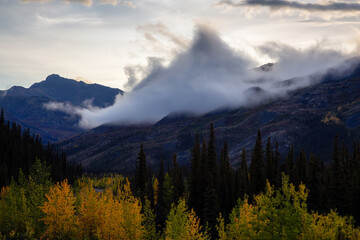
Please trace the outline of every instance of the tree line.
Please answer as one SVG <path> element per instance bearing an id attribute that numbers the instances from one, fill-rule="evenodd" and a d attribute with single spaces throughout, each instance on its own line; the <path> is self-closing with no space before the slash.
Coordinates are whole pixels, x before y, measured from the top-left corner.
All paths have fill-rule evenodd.
<path id="1" fill-rule="evenodd" d="M 19 168 L 25 176 L 28 176 L 34 163 L 37 158 L 49 165 L 51 173 L 52 180 L 56 182 L 65 179 L 73 180 L 76 176 L 81 175 L 82 169 L 80 165 L 72 165 L 67 162 L 65 153 L 57 151 L 52 144 L 48 143 L 45 147 L 42 143 L 40 135 L 31 134 L 29 129 L 23 130 L 21 126 L 15 122 L 11 123 L 9 121 L 5 121 L 4 112 L 2 108 L 0 118 L 0 187 L 10 184 L 12 179 L 18 180 L 19 176 Z"/>
<path id="2" fill-rule="evenodd" d="M 162 159 L 156 175 L 147 165 L 144 147 L 142 144 L 137 159 L 133 188 L 134 192 L 143 202 L 145 198 L 149 198 L 156 214 L 156 224 L 158 231 L 162 231 L 172 203 L 178 202 L 180 198 L 185 198 L 190 208 L 199 216 L 201 226 L 206 227 L 213 238 L 218 237 L 217 225 L 219 213 L 224 218 L 225 224 L 230 221 L 230 215 L 238 200 L 247 198 L 250 203 L 256 202 L 255 196 L 264 192 L 267 180 L 274 189 L 281 187 L 282 174 L 289 176 L 289 182 L 297 186 L 305 184 L 309 192 L 306 202 L 310 210 L 320 213 L 328 213 L 332 210 L 336 211 L 343 216 L 352 216 L 356 224 L 360 223 L 360 166 L 360 143 L 354 144 L 351 154 L 349 148 L 339 141 L 338 136 L 334 136 L 334 144 L 329 149 L 333 158 L 326 164 L 319 158 L 311 153 L 308 157 L 303 149 L 295 155 L 293 144 L 286 155 L 282 156 L 279 151 L 279 145 L 277 141 L 269 138 L 264 143 L 259 129 L 252 152 L 242 149 L 239 167 L 235 169 L 230 163 L 229 152 L 226 141 L 219 153 L 215 145 L 216 138 L 213 124 L 211 124 L 208 139 L 200 141 L 199 135 L 195 136 L 195 143 L 192 149 L 190 169 L 178 165 L 175 153 L 172 160 L 167 172 L 164 167 L 164 159 Z M 156 194 L 156 202 L 153 195 Z"/>
<path id="3" fill-rule="evenodd" d="M 190 167 L 183 166 L 178 163 L 176 153 L 172 157 L 170 166 L 165 166 L 165 159 L 161 159 L 159 167 L 153 171 L 147 164 L 145 147 L 141 144 L 136 163 L 135 175 L 127 180 L 121 176 L 102 177 L 100 178 L 83 176 L 75 180 L 76 175 L 67 175 L 66 168 L 57 169 L 55 163 L 43 156 L 47 148 L 42 147 L 41 142 L 27 131 L 23 132 L 19 126 L 12 127 L 0 117 L 1 135 L 12 138 L 11 132 L 15 133 L 14 140 L 8 141 L 14 145 L 9 156 L 15 154 L 16 147 L 25 149 L 42 148 L 39 152 L 29 151 L 34 160 L 22 152 L 18 157 L 17 171 L 11 170 L 12 180 L 5 184 L 0 193 L 0 239 L 37 239 L 41 238 L 58 239 L 359 239 L 359 229 L 355 227 L 359 220 L 359 208 L 357 204 L 359 197 L 360 175 L 360 144 L 354 144 L 352 151 L 335 136 L 333 146 L 328 150 L 332 152 L 332 160 L 327 164 L 313 154 L 307 156 L 303 150 L 296 154 L 293 145 L 285 156 L 280 155 L 278 142 L 268 138 L 264 144 L 259 130 L 251 153 L 243 149 L 237 169 L 230 164 L 229 151 L 226 141 L 219 152 L 216 148 L 216 136 L 214 128 L 211 123 L 208 139 L 201 139 L 197 134 L 192 150 Z M 24 147 L 21 140 L 26 136 L 38 145 Z"/>
<path id="4" fill-rule="evenodd" d="M 144 195 L 143 200 L 132 193 L 130 181 L 119 175 L 107 176 L 99 178 L 91 178 L 85 175 L 75 181 L 72 185 L 66 180 L 53 184 L 50 179 L 50 168 L 37 159 L 29 176 L 20 175 L 18 181 L 12 181 L 10 185 L 2 188 L 0 194 L 0 239 L 48 239 L 69 240 L 73 239 L 126 240 L 146 240 L 169 239 L 177 240 L 188 239 L 208 240 L 213 239 L 229 240 L 234 239 L 305 239 L 360 239 L 360 229 L 355 228 L 351 218 L 339 216 L 334 210 L 324 214 L 309 211 L 307 204 L 308 191 L 303 183 L 296 187 L 290 182 L 288 176 L 283 175 L 281 186 L 277 189 L 267 181 L 265 190 L 253 196 L 251 201 L 247 195 L 238 199 L 227 220 L 220 213 L 216 218 L 215 237 L 208 225 L 201 224 L 201 220 L 194 210 L 189 207 L 189 201 L 186 196 L 182 196 L 175 202 L 171 204 L 162 229 L 158 230 L 156 207 L 159 203 L 158 194 L 160 190 L 156 177 L 153 182 L 153 200 Z"/>

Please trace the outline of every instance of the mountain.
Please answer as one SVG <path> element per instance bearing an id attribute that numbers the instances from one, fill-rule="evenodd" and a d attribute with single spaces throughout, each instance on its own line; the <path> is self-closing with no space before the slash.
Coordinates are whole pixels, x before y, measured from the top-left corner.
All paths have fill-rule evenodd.
<path id="1" fill-rule="evenodd" d="M 123 90 L 103 86 L 98 84 L 87 84 L 81 81 L 77 81 L 61 77 L 58 75 L 54 74 L 47 77 L 44 81 L 34 84 L 28 88 L 16 86 L 4 91 L 0 91 L 0 108 L 3 108 L 7 119 L 11 121 L 15 121 L 24 127 L 29 128 L 32 132 L 40 134 L 44 142 L 49 141 L 54 142 L 74 135 L 84 131 L 77 126 L 78 121 L 78 117 L 74 116 L 58 111 L 47 110 L 44 106 L 45 103 L 56 102 L 67 103 L 76 107 L 82 107 L 90 102 L 93 106 L 100 107 L 105 107 L 113 104 L 115 100 L 116 95 L 123 94 Z"/>
<path id="2" fill-rule="evenodd" d="M 117 170 L 126 171 L 134 168 L 137 154 L 142 142 L 147 153 L 149 163 L 156 167 L 163 156 L 170 162 L 170 154 L 177 153 L 180 164 L 189 164 L 191 152 L 196 133 L 200 133 L 200 138 L 207 137 L 210 123 L 214 123 L 217 140 L 217 147 L 218 151 L 226 139 L 230 152 L 230 159 L 233 165 L 239 164 L 240 151 L 243 147 L 250 151 L 254 146 L 257 129 L 261 129 L 264 143 L 269 136 L 275 143 L 275 139 L 279 142 L 280 150 L 283 154 L 287 152 L 291 144 L 295 144 L 295 150 L 305 149 L 307 153 L 313 152 L 327 162 L 332 158 L 328 148 L 333 145 L 333 139 L 336 133 L 348 145 L 352 144 L 355 139 L 359 139 L 360 133 L 360 59 L 354 59 L 356 66 L 352 70 L 340 75 L 334 69 L 330 70 L 314 85 L 289 92 L 288 97 L 273 100 L 254 107 L 217 110 L 201 116 L 194 116 L 186 114 L 172 114 L 151 125 L 115 126 L 105 125 L 101 126 L 59 143 L 58 146 L 67 153 L 70 160 L 76 162 L 80 162 L 83 166 L 101 171 L 108 171 Z M 284 85 L 296 84 L 303 79 L 291 79 L 280 83 Z M 252 93 L 255 97 L 259 94 L 263 94 L 263 89 L 254 89 Z M 247 157 L 250 159 L 250 152 Z"/>

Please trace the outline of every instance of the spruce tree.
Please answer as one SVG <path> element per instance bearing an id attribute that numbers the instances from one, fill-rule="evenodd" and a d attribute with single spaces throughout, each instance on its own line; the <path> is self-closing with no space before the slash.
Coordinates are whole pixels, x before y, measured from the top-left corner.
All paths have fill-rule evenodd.
<path id="1" fill-rule="evenodd" d="M 141 198 L 142 202 L 144 201 L 145 193 L 146 188 L 145 190 L 147 176 L 146 171 L 147 173 L 146 155 L 144 151 L 143 144 L 141 144 L 137 159 L 136 168 L 135 182 L 138 195 Z"/>
<path id="2" fill-rule="evenodd" d="M 190 208 L 193 208 L 195 212 L 199 215 L 201 211 L 202 203 L 201 205 L 203 195 L 201 195 L 202 181 L 202 169 L 200 143 L 199 136 L 200 135 L 196 134 L 195 142 L 194 146 L 192 150 L 191 166 L 190 173 Z"/>
<path id="3" fill-rule="evenodd" d="M 300 184 L 301 182 L 304 183 L 306 179 L 306 154 L 304 150 L 301 150 L 296 162 L 294 170 L 294 182 L 295 186 L 301 185 Z"/>
<path id="4" fill-rule="evenodd" d="M 257 194 L 264 190 L 265 186 L 265 172 L 263 156 L 263 148 L 262 143 L 261 134 L 260 130 L 258 130 L 256 142 L 253 150 L 252 159 L 250 166 L 250 181 L 251 193 L 253 194 Z"/>
<path id="5" fill-rule="evenodd" d="M 217 163 L 217 158 L 215 140 L 215 133 L 213 123 L 211 123 L 210 129 L 210 133 L 209 137 L 207 155 L 207 163 L 208 177 L 208 182 L 209 186 L 216 188 L 219 178 L 219 171 Z"/>
<path id="6" fill-rule="evenodd" d="M 172 160 L 172 168 L 170 174 L 171 172 L 171 177 L 174 190 L 174 202 L 178 202 L 181 196 L 182 198 L 184 188 L 183 183 L 182 174 L 177 162 L 177 156 L 178 155 L 174 154 Z"/>
<path id="7" fill-rule="evenodd" d="M 234 201 L 233 194 L 233 171 L 231 166 L 230 165 L 228 150 L 227 144 L 225 141 L 223 149 L 221 150 L 220 165 L 220 172 L 219 193 L 219 197 L 221 209 L 222 216 L 223 216 L 226 220 L 232 209 Z"/>
<path id="8" fill-rule="evenodd" d="M 294 145 L 292 144 L 287 155 L 285 162 L 283 165 L 283 170 L 282 170 L 285 174 L 289 176 L 290 182 L 293 182 L 294 180 L 293 172 L 294 168 Z"/>
<path id="9" fill-rule="evenodd" d="M 280 168 L 281 156 L 279 150 L 279 145 L 278 141 L 276 141 L 275 148 L 274 158 L 275 176 L 275 183 L 274 183 L 276 187 L 277 188 L 281 186 L 281 175 Z"/>
<path id="10" fill-rule="evenodd" d="M 199 203 L 198 201 L 199 207 L 199 213 L 197 213 L 199 217 L 202 224 L 204 224 L 204 206 L 205 202 L 204 199 L 205 195 L 205 191 L 208 185 L 207 173 L 208 173 L 207 154 L 207 145 L 205 139 L 203 139 L 201 155 L 201 164 L 202 168 L 200 174 L 200 179 L 199 196 L 201 196 Z"/>
<path id="11" fill-rule="evenodd" d="M 323 196 L 322 189 L 323 191 L 322 182 L 322 171 L 319 158 L 317 157 L 312 153 L 311 152 L 308 164 L 308 172 L 306 184 L 310 192 L 309 193 L 308 201 L 307 202 L 310 209 L 316 211 L 322 212 L 323 210 Z"/>
<path id="12" fill-rule="evenodd" d="M 164 172 L 164 158 L 162 157 L 158 171 L 157 177 L 159 185 L 158 188 L 159 189 L 158 196 L 158 203 L 155 207 L 156 219 L 156 223 L 157 229 L 158 231 L 162 229 L 164 226 L 165 221 L 166 219 L 166 215 L 164 214 L 166 211 L 165 207 L 164 188 L 165 175 Z"/>
<path id="13" fill-rule="evenodd" d="M 265 164 L 266 174 L 266 178 L 273 186 L 275 183 L 275 171 L 274 154 L 272 148 L 270 136 L 267 140 L 266 149 L 266 160 Z"/>
<path id="14" fill-rule="evenodd" d="M 245 148 L 242 149 L 241 161 L 239 171 L 239 190 L 238 188 L 239 193 L 238 197 L 239 197 L 242 199 L 244 199 L 244 195 L 247 194 L 249 194 L 249 178 L 248 167 L 247 163 L 246 152 Z"/>
<path id="15" fill-rule="evenodd" d="M 215 133 L 213 124 L 211 122 L 210 131 L 207 152 L 207 156 L 204 168 L 205 172 L 205 178 L 204 207 L 204 222 L 209 224 L 211 234 L 214 239 L 216 236 L 216 226 L 217 222 L 216 219 L 219 213 L 219 198 L 218 194 L 219 172 L 217 164 L 217 158 L 215 140 Z"/>
<path id="16" fill-rule="evenodd" d="M 334 139 L 334 142 L 332 154 L 332 160 L 333 158 L 332 167 L 331 186 L 332 194 L 331 192 L 332 206 L 335 208 L 341 213 L 347 212 L 346 211 L 347 203 L 345 198 L 346 194 L 346 190 L 345 181 L 346 178 L 345 173 L 344 164 L 341 158 L 340 152 L 339 150 L 338 135 L 336 135 Z"/>

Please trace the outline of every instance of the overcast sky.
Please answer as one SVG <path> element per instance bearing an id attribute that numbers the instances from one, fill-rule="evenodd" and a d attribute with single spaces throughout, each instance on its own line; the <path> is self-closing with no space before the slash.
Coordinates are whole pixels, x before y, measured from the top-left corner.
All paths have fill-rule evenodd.
<path id="1" fill-rule="evenodd" d="M 169 63 L 175 56 L 188 48 L 198 25 L 206 25 L 216 30 L 221 38 L 225 42 L 235 51 L 240 51 L 250 57 L 255 65 L 276 61 L 262 51 L 258 51 L 259 47 L 269 42 L 282 43 L 301 49 L 319 44 L 323 47 L 346 53 L 356 53 L 359 49 L 358 44 L 360 37 L 360 1 L 346 0 L 328 2 L 321 0 L 299 0 L 295 1 L 279 0 L 185 0 L 179 1 L 169 0 L 11 0 L 0 0 L 0 89 L 6 89 L 14 85 L 29 87 L 32 83 L 44 80 L 49 74 L 56 73 L 65 77 L 126 89 L 133 86 L 133 78 L 142 79 L 146 64 L 160 58 L 163 64 Z"/>

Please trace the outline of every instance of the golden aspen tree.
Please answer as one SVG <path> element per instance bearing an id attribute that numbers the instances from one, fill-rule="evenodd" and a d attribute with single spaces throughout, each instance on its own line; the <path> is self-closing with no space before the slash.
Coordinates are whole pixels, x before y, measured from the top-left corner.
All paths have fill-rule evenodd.
<path id="1" fill-rule="evenodd" d="M 154 206 L 156 206 L 158 201 L 159 184 L 158 180 L 156 179 L 158 178 L 155 178 L 153 183 L 153 187 L 154 201 Z"/>
<path id="2" fill-rule="evenodd" d="M 156 230 L 156 218 L 154 213 L 151 207 L 151 204 L 149 200 L 145 198 L 145 202 L 143 206 L 143 215 L 144 215 L 142 224 L 144 227 L 144 233 L 143 238 L 146 240 L 154 240 L 159 239 L 159 235 Z"/>
<path id="3" fill-rule="evenodd" d="M 103 201 L 100 200 L 100 194 L 95 191 L 91 182 L 81 190 L 80 193 L 79 222 L 80 227 L 79 232 L 79 237 L 83 239 L 94 239 L 96 235 L 98 227 L 99 229 L 103 223 L 103 212 L 104 208 Z"/>
<path id="4" fill-rule="evenodd" d="M 258 214 L 257 210 L 253 205 L 249 204 L 247 198 L 243 201 L 239 201 L 237 206 L 235 207 L 230 215 L 230 223 L 226 227 L 226 232 L 225 229 L 224 220 L 221 216 L 219 220 L 218 233 L 220 240 L 233 239 L 249 239 L 247 240 L 257 239 L 259 226 L 261 223 L 260 219 L 258 219 Z"/>
<path id="5" fill-rule="evenodd" d="M 127 239 L 142 239 L 142 237 L 144 230 L 143 226 L 141 224 L 144 216 L 140 213 L 142 208 L 140 199 L 133 196 L 129 182 L 126 178 L 126 183 L 124 184 L 123 189 L 120 194 L 118 198 L 119 198 L 119 203 L 122 208 L 123 214 L 124 214 L 123 218 L 124 222 L 123 225 L 126 230 Z"/>
<path id="6" fill-rule="evenodd" d="M 201 230 L 200 221 L 193 210 L 189 211 L 187 207 L 184 199 L 180 199 L 178 205 L 173 204 L 169 214 L 166 222 L 165 235 L 165 239 L 178 240 L 189 240 L 196 239 L 200 240 L 204 239 L 208 239 L 207 233 L 202 233 Z"/>
<path id="7" fill-rule="evenodd" d="M 143 239 L 144 228 L 141 224 L 143 219 L 141 212 L 141 205 L 140 200 L 134 197 L 131 192 L 130 188 L 130 184 L 126 179 L 126 182 L 118 196 L 114 196 L 110 189 L 106 190 L 101 196 L 101 204 L 103 204 L 103 224 L 98 229 L 96 235 L 99 239 L 114 239 L 130 240 Z"/>
<path id="8" fill-rule="evenodd" d="M 50 188 L 49 192 L 46 196 L 47 200 L 41 208 L 46 216 L 43 219 L 44 223 L 47 225 L 46 236 L 52 239 L 72 239 L 75 233 L 77 222 L 75 215 L 75 198 L 67 181 L 67 180 L 62 181 L 64 182 L 58 183 L 54 186 Z"/>
<path id="9" fill-rule="evenodd" d="M 347 217 L 343 217 L 339 216 L 335 211 L 331 211 L 326 215 L 321 215 L 317 213 L 312 213 L 312 221 L 310 227 L 304 231 L 301 235 L 301 239 L 317 240 L 318 239 L 360 239 L 360 230 L 354 227 L 351 218 Z"/>

